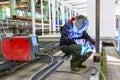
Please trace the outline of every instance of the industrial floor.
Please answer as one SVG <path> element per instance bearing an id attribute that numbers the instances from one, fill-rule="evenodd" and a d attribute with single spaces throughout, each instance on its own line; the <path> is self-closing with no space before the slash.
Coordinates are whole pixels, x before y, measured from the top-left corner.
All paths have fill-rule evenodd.
<path id="1" fill-rule="evenodd" d="M 72 72 L 70 66 L 70 58 L 69 60 L 65 60 L 63 64 L 54 72 L 52 72 L 54 73 L 50 75 L 46 80 L 90 80 L 91 76 L 91 73 L 92 69 L 90 67 L 94 65 L 92 58 L 93 56 L 92 54 L 87 61 L 83 63 L 83 64 L 87 66 L 87 68 L 80 68 L 82 69 L 78 72 Z"/>
<path id="2" fill-rule="evenodd" d="M 89 69 L 90 69 L 91 66 L 94 65 L 92 58 L 93 56 L 92 54 L 91 57 L 85 62 L 83 63 L 88 66 L 87 67 L 86 69 L 82 69 L 78 72 L 76 73 L 78 74 L 72 73 L 71 74 L 70 64 L 70 60 L 66 60 L 63 65 L 58 68 L 54 73 L 49 76 L 46 80 L 90 80 L 91 76 L 91 70 L 87 71 Z M 107 64 L 109 77 L 109 80 L 120 80 L 120 57 L 117 52 L 115 48 L 116 47 L 111 46 L 109 47 L 105 47 L 107 60 Z M 86 71 L 88 72 L 85 72 Z"/>
<path id="3" fill-rule="evenodd" d="M 109 79 L 112 80 L 120 80 L 120 57 L 117 52 L 115 48 L 116 47 L 106 47 L 106 48 L 107 62 L 109 75 Z"/>
<path id="4" fill-rule="evenodd" d="M 70 60 L 71 60 L 71 58 L 67 60 L 64 60 L 64 63 L 59 68 L 57 68 L 58 69 L 51 74 L 51 75 L 49 75 L 49 77 L 46 80 L 97 80 L 97 79 L 91 79 L 91 72 L 92 72 L 91 66 L 93 66 L 95 64 L 93 63 L 93 55 L 91 55 L 88 59 L 88 60 L 86 60 L 86 62 L 84 62 L 84 65 L 86 65 L 88 67 L 84 69 L 81 68 L 81 70 L 79 72 L 71 72 L 71 68 L 70 68 Z M 105 51 L 106 51 L 106 57 L 107 57 L 107 65 L 109 65 L 107 66 L 108 67 L 108 72 L 109 72 L 109 80 L 120 80 L 120 55 L 117 53 L 116 48 L 114 46 L 108 46 L 108 47 L 105 47 Z M 59 39 L 59 37 L 58 37 L 55 39 L 55 38 L 51 38 L 56 40 L 56 39 Z M 3 61 L 0 60 L 1 62 L 0 63 L 2 63 Z M 12 80 L 9 78 L 9 79 L 7 79 L 7 80 Z M 3 80 L 3 79 L 0 79 L 0 80 Z M 4 80 L 6 80 L 5 78 Z M 19 75 L 20 76 L 20 75 Z M 17 76 L 18 77 L 18 76 Z M 22 78 L 21 78 L 22 79 Z"/>

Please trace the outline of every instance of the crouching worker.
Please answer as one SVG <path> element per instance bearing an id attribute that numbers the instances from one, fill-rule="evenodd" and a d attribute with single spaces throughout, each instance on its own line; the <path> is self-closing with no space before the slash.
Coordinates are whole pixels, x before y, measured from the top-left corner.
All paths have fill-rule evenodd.
<path id="1" fill-rule="evenodd" d="M 81 67 L 82 68 L 83 68 L 87 67 L 81 64 L 90 56 L 95 45 L 95 43 L 91 37 L 90 37 L 86 31 L 86 30 L 88 27 L 88 21 L 86 17 L 82 15 L 80 15 L 75 18 L 73 18 L 66 23 L 62 28 L 61 26 L 60 33 L 61 33 L 60 44 L 61 50 L 67 55 L 72 55 L 72 58 L 70 63 L 71 67 L 71 70 L 74 71 L 79 71 Z"/>

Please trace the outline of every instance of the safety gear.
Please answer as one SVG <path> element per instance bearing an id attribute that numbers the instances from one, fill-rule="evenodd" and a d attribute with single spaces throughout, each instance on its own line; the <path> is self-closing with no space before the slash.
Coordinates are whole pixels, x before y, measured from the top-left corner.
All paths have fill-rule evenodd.
<path id="1" fill-rule="evenodd" d="M 88 34 L 86 31 L 86 30 L 88 27 L 88 23 L 87 19 L 84 19 L 83 18 L 85 17 L 83 16 L 79 16 L 75 19 L 77 19 L 76 21 L 78 20 L 78 22 L 73 23 L 70 21 L 69 21 L 62 27 L 61 27 L 60 31 L 61 35 L 60 42 L 60 47 L 63 46 L 61 50 L 67 55 L 71 55 L 72 53 L 72 59 L 70 63 L 71 69 L 71 70 L 78 71 L 80 70 L 80 67 L 86 67 L 81 64 L 89 57 L 87 55 L 86 57 L 81 51 L 82 47 L 82 46 L 83 45 L 79 44 L 78 45 L 80 39 L 85 39 L 91 42 L 93 42 L 93 40 Z M 82 19 L 83 19 L 83 20 L 82 21 L 78 19 Z M 80 55 L 81 53 L 83 54 L 81 55 Z M 78 43 L 76 42 L 78 41 Z"/>
<path id="2" fill-rule="evenodd" d="M 79 30 L 81 28 L 83 24 L 83 20 L 81 19 L 77 20 L 75 20 L 75 25 Z"/>
<path id="3" fill-rule="evenodd" d="M 79 40 L 75 40 L 76 44 L 80 44 L 82 46 L 82 50 L 80 51 L 80 55 L 82 55 L 82 56 L 86 54 L 87 53 L 92 53 L 94 48 L 93 49 L 94 45 L 93 44 L 85 39 L 81 39 Z"/>
<path id="4" fill-rule="evenodd" d="M 80 68 L 78 67 L 78 63 L 75 63 L 75 62 L 71 60 L 70 62 L 71 70 L 74 71 L 80 71 Z"/>
<path id="5" fill-rule="evenodd" d="M 83 45 L 82 46 L 82 50 L 80 51 L 80 55 L 82 55 L 82 56 L 86 54 L 87 53 L 92 53 L 93 49 L 92 51 L 92 47 L 91 47 L 89 42 L 87 42 Z"/>
<path id="6" fill-rule="evenodd" d="M 74 23 L 78 30 L 82 31 L 81 32 L 85 31 L 88 27 L 88 20 L 78 19 L 80 20 L 75 20 L 75 23 Z"/>
<path id="7" fill-rule="evenodd" d="M 80 71 L 80 68 L 78 67 L 75 68 L 71 67 L 71 70 L 74 71 Z"/>
<path id="8" fill-rule="evenodd" d="M 86 25 L 85 27 L 82 27 L 82 31 L 80 28 L 80 32 L 77 28 L 76 32 L 73 28 L 74 28 L 74 24 L 70 21 L 69 21 L 62 27 L 61 27 L 60 31 L 61 35 L 60 42 L 60 46 L 67 45 L 76 44 L 75 40 L 78 40 L 83 38 L 89 40 L 91 42 L 93 42 L 93 40 L 88 34 L 85 30 L 86 30 L 88 26 L 87 27 L 87 22 L 86 21 L 84 25 Z M 81 34 L 81 32 L 82 32 L 82 33 Z"/>
<path id="9" fill-rule="evenodd" d="M 72 54 L 72 60 L 70 61 L 71 69 L 71 70 L 75 71 L 79 71 L 81 67 L 82 68 L 86 68 L 87 67 L 82 64 L 90 55 L 88 56 L 83 56 L 79 55 L 79 51 L 76 51 L 76 53 Z"/>

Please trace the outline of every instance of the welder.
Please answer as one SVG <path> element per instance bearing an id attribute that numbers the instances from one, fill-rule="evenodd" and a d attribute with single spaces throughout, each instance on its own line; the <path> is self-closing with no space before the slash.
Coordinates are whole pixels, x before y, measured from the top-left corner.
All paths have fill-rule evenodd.
<path id="1" fill-rule="evenodd" d="M 87 57 L 88 59 L 89 57 L 92 53 L 92 52 L 95 47 L 95 41 L 90 37 L 92 36 L 88 35 L 87 30 L 88 26 L 88 22 L 87 17 L 86 17 L 83 15 L 79 15 L 79 16 L 71 18 L 67 23 L 66 22 L 62 28 L 61 26 L 60 33 L 61 33 L 60 44 L 61 49 L 65 54 L 66 55 L 72 55 L 72 58 L 70 62 L 71 70 L 74 71 L 78 71 L 82 68 L 86 68 L 86 66 L 82 64 L 85 60 L 86 62 Z"/>

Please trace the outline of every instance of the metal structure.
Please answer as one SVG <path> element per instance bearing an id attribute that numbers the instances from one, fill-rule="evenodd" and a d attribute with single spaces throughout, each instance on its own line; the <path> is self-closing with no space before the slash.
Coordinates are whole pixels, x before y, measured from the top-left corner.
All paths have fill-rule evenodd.
<path id="1" fill-rule="evenodd" d="M 96 52 L 99 53 L 99 49 L 100 37 L 100 0 L 96 0 Z"/>
<path id="2" fill-rule="evenodd" d="M 117 50 L 120 54 L 120 15 L 118 18 L 118 43 Z"/>
<path id="3" fill-rule="evenodd" d="M 118 14 L 117 19 L 117 23 L 118 33 L 117 37 L 118 35 L 117 40 L 117 44 L 118 42 L 117 46 L 117 50 L 120 55 L 120 14 L 119 16 L 120 10 L 120 0 L 116 0 L 116 5 L 117 3 L 116 7 L 117 5 L 117 16 Z"/>
<path id="4" fill-rule="evenodd" d="M 76 0 L 73 2 L 68 3 L 66 0 L 6 0 L 5 2 L 1 1 L 0 2 L 1 8 L 5 10 L 5 11 L 8 10 L 10 11 L 10 15 L 6 14 L 7 13 L 2 10 L 0 11 L 7 15 L 2 16 L 1 20 L 2 19 L 6 19 L 7 18 L 10 23 L 10 24 L 14 24 L 18 27 L 16 28 L 20 27 L 25 28 L 22 26 L 17 26 L 19 23 L 20 22 L 23 24 L 29 24 L 31 23 L 32 33 L 33 34 L 39 33 L 37 34 L 40 35 L 46 35 L 46 33 L 49 34 L 55 34 L 59 32 L 60 27 L 64 25 L 64 23 L 70 19 L 72 17 L 74 17 L 80 14 L 82 12 L 78 12 L 82 9 L 81 7 L 83 6 L 79 7 L 77 6 L 80 5 L 85 5 L 84 7 L 86 7 L 86 0 L 85 2 L 81 1 L 81 3 L 77 4 L 78 1 Z M 11 22 L 11 20 L 13 15 L 20 16 L 21 16 L 22 19 L 23 17 L 23 20 L 16 19 L 16 23 Z M 25 17 L 32 18 L 32 21 L 30 22 L 31 21 L 24 20 L 24 16 Z M 36 18 L 37 19 L 41 20 L 41 22 L 35 22 Z M 49 23 L 45 23 L 46 20 Z M 10 28 L 14 26 L 9 26 Z M 10 5 L 12 4 L 14 3 L 14 5 Z M 17 31 L 18 33 L 20 32 L 18 31 Z M 76 9 L 75 7 L 76 4 Z M 3 27 L 5 27 L 4 25 Z"/>

